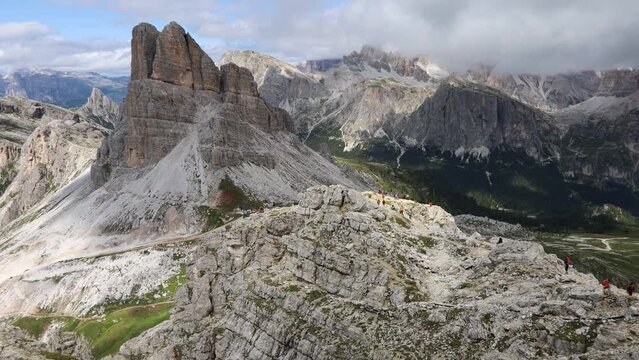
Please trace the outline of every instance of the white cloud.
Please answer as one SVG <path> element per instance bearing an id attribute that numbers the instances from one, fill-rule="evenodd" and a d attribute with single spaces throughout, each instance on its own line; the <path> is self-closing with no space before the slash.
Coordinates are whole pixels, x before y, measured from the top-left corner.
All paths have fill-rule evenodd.
<path id="1" fill-rule="evenodd" d="M 489 63 L 497 66 L 497 70 L 513 72 L 554 72 L 589 69 L 607 69 L 621 67 L 637 67 L 639 62 L 639 25 L 639 3 L 635 0 L 619 0 L 612 2 L 597 0 L 457 0 L 347 0 L 339 1 L 269 0 L 241 0 L 232 2 L 211 0 L 178 1 L 172 0 L 48 0 L 73 6 L 87 6 L 118 13 L 125 22 L 132 24 L 142 21 L 165 22 L 176 20 L 189 30 L 203 47 L 213 51 L 212 56 L 217 58 L 225 49 L 250 48 L 294 61 L 316 58 L 339 57 L 368 44 L 410 55 L 426 54 L 448 69 L 462 70 L 476 63 Z M 44 47 L 48 52 L 37 61 L 32 58 L 43 50 L 33 46 L 39 38 L 51 37 L 51 30 L 36 23 L 8 26 L 7 35 L 0 36 L 0 46 L 5 52 L 2 61 L 15 52 L 23 54 L 22 60 L 28 63 L 57 59 L 72 67 L 70 58 L 59 56 L 70 52 L 79 55 L 73 58 L 81 66 L 107 69 L 128 66 L 118 49 L 126 48 L 127 38 L 119 44 L 83 41 L 69 45 L 62 41 Z M 10 37 L 20 44 L 11 50 L 8 42 L 1 39 Z M 108 60 L 100 61 L 98 56 L 105 56 Z"/>
<path id="2" fill-rule="evenodd" d="M 12 22 L 0 24 L 0 41 L 6 40 L 10 40 L 18 38 L 27 38 L 37 36 L 48 33 L 51 31 L 46 25 L 36 22 Z"/>
<path id="3" fill-rule="evenodd" d="M 0 24 L 0 63 L 0 68 L 6 72 L 20 68 L 48 68 L 62 70 L 96 71 L 110 73 L 127 74 L 130 66 L 130 52 L 128 41 L 116 42 L 91 39 L 82 41 L 70 40 L 60 36 L 47 26 L 36 22 L 27 22 L 23 23 L 10 23 Z"/>

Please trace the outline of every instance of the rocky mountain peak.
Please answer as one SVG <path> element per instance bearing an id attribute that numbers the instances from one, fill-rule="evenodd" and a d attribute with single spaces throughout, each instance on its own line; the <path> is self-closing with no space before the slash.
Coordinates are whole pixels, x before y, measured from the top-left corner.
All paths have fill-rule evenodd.
<path id="1" fill-rule="evenodd" d="M 212 60 L 183 28 L 175 22 L 171 22 L 160 32 L 152 25 L 144 23 L 140 24 L 133 29 L 132 38 L 132 51 L 131 80 L 153 79 L 198 90 L 206 90 L 219 91 L 219 71 Z"/>
<path id="2" fill-rule="evenodd" d="M 78 111 L 82 115 L 91 121 L 100 125 L 106 128 L 113 128 L 119 113 L 120 107 L 117 103 L 107 96 L 98 88 L 94 87 L 87 101 Z"/>
<path id="3" fill-rule="evenodd" d="M 134 28 L 132 34 L 132 74 L 122 115 L 112 134 L 103 142 L 90 172 L 94 184 L 117 193 L 126 184 L 138 196 L 154 195 L 148 201 L 124 214 L 113 214 L 126 226 L 137 221 L 140 213 L 155 213 L 152 221 L 160 232 L 166 232 L 166 204 L 178 201 L 170 216 L 177 230 L 189 232 L 197 230 L 193 204 L 215 204 L 213 199 L 221 178 L 228 176 L 237 184 L 260 199 L 272 201 L 290 201 L 298 191 L 311 185 L 331 183 L 344 183 L 359 189 L 362 185 L 352 182 L 339 168 L 305 146 L 291 132 L 291 119 L 284 110 L 272 106 L 260 96 L 251 71 L 234 63 L 227 63 L 219 68 L 182 27 L 172 22 L 159 32 L 149 24 L 141 24 Z M 129 175 L 138 179 L 132 184 Z"/>
<path id="4" fill-rule="evenodd" d="M 364 45 L 360 51 L 351 53 L 350 55 L 344 56 L 343 61 L 347 66 L 364 69 L 367 65 L 378 71 L 394 72 L 402 76 L 411 77 L 419 81 L 425 82 L 431 79 L 426 70 L 419 65 L 419 59 L 415 58 L 409 58 L 397 53 L 386 52 L 369 45 Z"/>

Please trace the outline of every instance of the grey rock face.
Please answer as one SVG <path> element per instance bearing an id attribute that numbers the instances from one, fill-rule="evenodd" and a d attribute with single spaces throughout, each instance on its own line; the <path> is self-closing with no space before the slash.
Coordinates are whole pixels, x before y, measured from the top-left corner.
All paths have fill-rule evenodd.
<path id="1" fill-rule="evenodd" d="M 65 185 L 91 164 L 95 158 L 95 151 L 107 133 L 104 129 L 89 123 L 85 120 L 76 122 L 69 120 L 65 121 L 55 120 L 43 125 L 39 126 L 29 137 L 20 150 L 21 157 L 16 162 L 17 174 L 0 199 L 3 205 L 0 209 L 0 224 L 5 225 L 18 217 L 37 203 L 46 195 Z"/>
<path id="2" fill-rule="evenodd" d="M 596 95 L 601 96 L 609 96 L 622 97 L 627 96 L 639 90 L 639 70 L 611 70 L 602 72 L 600 85 Z"/>
<path id="3" fill-rule="evenodd" d="M 131 81 L 149 78 L 151 77 L 153 70 L 153 61 L 155 57 L 156 49 L 156 42 L 160 32 L 152 25 L 143 23 L 133 28 L 133 34 L 131 42 L 131 53 L 132 57 L 131 64 Z"/>
<path id="4" fill-rule="evenodd" d="M 387 124 L 387 133 L 394 133 L 396 138 L 403 138 L 406 143 L 429 145 L 444 150 L 455 152 L 459 150 L 482 149 L 491 150 L 500 146 L 522 149 L 530 156 L 538 160 L 556 156 L 556 145 L 558 141 L 558 134 L 549 116 L 490 88 L 468 85 L 442 84 L 432 98 L 428 99 L 410 116 L 395 124 Z"/>
<path id="5" fill-rule="evenodd" d="M 115 124 L 118 120 L 120 110 L 120 106 L 108 97 L 97 88 L 93 88 L 91 95 L 87 100 L 87 101 L 77 112 L 92 122 L 109 129 L 113 129 Z"/>
<path id="6" fill-rule="evenodd" d="M 360 52 L 354 52 L 344 57 L 343 62 L 349 66 L 360 69 L 364 66 L 369 66 L 379 71 L 382 70 L 389 72 L 393 71 L 400 75 L 410 77 L 423 82 L 427 81 L 431 78 L 426 71 L 417 65 L 417 59 L 409 59 L 399 54 L 387 53 L 378 49 L 368 46 L 364 46 Z"/>
<path id="7" fill-rule="evenodd" d="M 519 74 L 502 74 L 494 73 L 491 66 L 478 66 L 477 68 L 470 70 L 465 74 L 464 78 L 471 81 L 497 89 L 510 96 L 532 106 L 546 110 L 559 109 L 585 101 L 595 95 L 600 87 L 601 77 L 595 71 L 589 71 L 551 75 Z"/>
<path id="8" fill-rule="evenodd" d="M 625 306 L 598 307 L 602 294 L 601 287 L 593 276 L 574 273 L 564 282 L 560 261 L 554 256 L 547 255 L 539 244 L 508 239 L 497 247 L 490 238 L 468 238 L 456 228 L 453 217 L 438 208 L 388 197 L 389 206 L 378 206 L 372 193 L 359 193 L 343 187 L 313 187 L 300 194 L 297 205 L 257 214 L 203 236 L 204 241 L 189 265 L 190 282 L 178 291 L 175 310 L 168 321 L 126 343 L 114 359 L 163 359 L 178 353 L 185 358 L 257 359 L 262 358 L 312 359 L 353 358 L 357 359 L 422 358 L 424 353 L 434 358 L 462 358 L 471 353 L 478 358 L 533 358 L 537 356 L 553 359 L 568 354 L 599 356 L 607 343 L 615 343 L 614 355 L 622 356 L 633 349 L 639 338 L 631 329 L 638 319 L 627 318 L 617 333 L 586 319 L 625 313 Z M 412 215 L 410 219 L 391 209 L 389 204 L 405 207 Z M 616 289 L 609 296 L 610 304 L 624 295 Z M 571 309 L 578 309 L 578 317 L 572 317 Z"/>
<path id="9" fill-rule="evenodd" d="M 286 114 L 265 104 L 259 97 L 250 72 L 233 64 L 224 66 L 221 73 L 210 58 L 178 24 L 170 23 L 160 34 L 149 24 L 141 24 L 134 28 L 132 43 L 132 78 L 123 115 L 123 122 L 103 145 L 93 172 L 93 177 L 97 184 L 105 183 L 112 169 L 119 166 L 140 167 L 156 163 L 170 152 L 185 136 L 194 124 L 198 110 L 206 105 L 226 103 L 224 114 L 236 117 L 258 126 L 265 131 L 276 131 L 285 130 L 290 122 Z M 228 165 L 222 159 L 214 164 L 221 167 Z"/>
<path id="10" fill-rule="evenodd" d="M 575 124 L 571 126 L 562 140 L 563 152 L 561 163 L 565 176 L 571 181 L 603 186 L 610 182 L 623 184 L 635 190 L 639 182 L 639 174 L 637 166 L 639 159 L 638 145 L 639 141 L 639 110 L 634 109 L 616 118 L 610 119 L 599 117 L 592 117 L 584 122 Z"/>
<path id="11" fill-rule="evenodd" d="M 194 209 L 199 204 L 213 204 L 219 181 L 227 175 L 238 185 L 264 201 L 290 202 L 299 191 L 311 185 L 341 183 L 360 189 L 365 185 L 358 179 L 352 180 L 339 168 L 305 146 L 290 132 L 292 125 L 290 117 L 284 110 L 270 106 L 260 96 L 250 71 L 233 63 L 224 64 L 219 71 L 210 59 L 177 24 L 170 24 L 158 35 L 155 42 L 151 41 L 155 33 L 143 24 L 135 28 L 132 35 L 142 38 L 133 40 L 133 64 L 149 64 L 139 58 L 154 53 L 153 69 L 150 78 L 139 78 L 149 71 L 132 66 L 134 72 L 122 115 L 122 120 L 108 139 L 103 142 L 91 171 L 92 182 L 108 191 L 119 193 L 124 183 L 135 188 L 132 193 L 156 192 L 151 199 L 138 207 L 114 215 L 117 219 L 105 219 L 103 223 L 116 222 L 124 229 L 137 226 L 138 213 L 155 214 L 153 229 L 165 229 L 163 214 L 166 210 L 166 203 L 179 201 L 177 216 L 189 231 L 196 231 Z M 156 180 L 158 176 L 176 181 L 176 187 Z M 155 46 L 156 52 L 134 47 L 139 46 Z M 202 76 L 189 77 L 198 73 L 200 67 Z M 139 185 L 131 184 L 131 176 Z M 144 39 L 150 33 L 148 42 Z"/>
<path id="12" fill-rule="evenodd" d="M 251 71 L 254 77 L 261 97 L 265 99 L 267 103 L 274 106 L 285 107 L 288 103 L 298 100 L 321 97 L 327 95 L 328 91 L 318 79 L 303 73 L 291 65 L 271 56 L 251 51 L 230 51 L 225 53 L 220 60 L 221 64 L 234 63 Z"/>

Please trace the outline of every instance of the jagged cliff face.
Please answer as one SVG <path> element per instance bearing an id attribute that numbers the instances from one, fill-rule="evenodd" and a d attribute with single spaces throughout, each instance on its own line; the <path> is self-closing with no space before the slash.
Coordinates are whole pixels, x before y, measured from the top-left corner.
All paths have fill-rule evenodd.
<path id="1" fill-rule="evenodd" d="M 106 113 L 95 114 L 84 111 L 71 111 L 52 105 L 31 100 L 16 98 L 2 98 L 0 102 L 0 121 L 3 125 L 0 135 L 0 195 L 4 194 L 0 209 L 0 223 L 5 224 L 16 218 L 57 187 L 63 186 L 91 163 L 95 157 L 95 150 L 106 134 L 103 128 L 98 129 L 93 123 L 106 121 Z"/>
<path id="2" fill-rule="evenodd" d="M 295 132 L 305 139 L 317 128 L 329 129 L 337 134 L 347 150 L 376 136 L 383 136 L 381 130 L 383 123 L 410 114 L 432 93 L 434 85 L 426 71 L 427 63 L 424 59 L 411 59 L 395 54 L 389 54 L 365 46 L 360 52 L 354 52 L 340 60 L 320 62 L 307 62 L 298 68 L 308 72 L 304 73 L 279 59 L 252 51 L 228 52 L 223 55 L 222 62 L 235 61 L 248 68 L 256 75 L 260 94 L 272 103 L 278 104 L 288 111 L 293 118 Z"/>
<path id="3" fill-rule="evenodd" d="M 538 160 L 546 160 L 557 156 L 555 145 L 558 141 L 557 130 L 550 117 L 542 112 L 514 100 L 490 88 L 460 83 L 451 83 L 440 86 L 433 96 L 425 101 L 414 113 L 398 122 L 387 124 L 386 131 L 410 146 L 415 144 L 432 146 L 442 150 L 458 153 L 473 152 L 486 157 L 492 149 L 504 147 L 524 150 L 526 154 Z"/>
<path id="4" fill-rule="evenodd" d="M 424 82 L 428 81 L 431 77 L 426 70 L 418 60 L 407 58 L 399 54 L 389 53 L 385 52 L 369 46 L 364 46 L 360 52 L 355 52 L 342 58 L 343 63 L 352 68 L 365 71 L 367 66 L 379 71 L 393 72 L 401 76 L 414 78 L 415 80 Z"/>
<path id="5" fill-rule="evenodd" d="M 93 88 L 91 94 L 84 105 L 76 111 L 93 122 L 108 129 L 113 129 L 115 124 L 118 120 L 120 113 L 120 106 L 110 98 L 103 93 L 97 88 Z"/>
<path id="6" fill-rule="evenodd" d="M 95 158 L 96 150 L 107 134 L 105 130 L 77 117 L 76 121 L 70 120 L 53 120 L 37 128 L 24 143 L 20 150 L 20 157 L 15 159 L 16 176 L 0 198 L 0 223 L 3 227 L 17 218 L 38 203 L 45 197 L 71 181 L 91 165 Z"/>
<path id="7" fill-rule="evenodd" d="M 251 215 L 205 234 L 149 246 L 35 268 L 0 287 L 0 300 L 15 309 L 47 308 L 53 319 L 36 339 L 20 331 L 9 321 L 0 318 L 0 356 L 11 358 L 47 351 L 92 360 L 92 343 L 78 330 L 87 324 L 109 324 L 114 318 L 98 316 L 107 304 L 134 303 L 146 294 L 156 294 L 158 303 L 124 308 L 117 321 L 127 321 L 126 311 L 142 312 L 165 306 L 174 307 L 165 321 L 125 342 L 109 359 L 221 358 L 353 359 L 432 358 L 564 359 L 567 355 L 592 359 L 633 359 L 639 339 L 635 330 L 639 316 L 638 302 L 613 285 L 606 295 L 596 277 L 571 270 L 565 275 L 561 259 L 545 253 L 541 245 L 504 236 L 503 225 L 485 220 L 475 225 L 472 219 L 463 220 L 465 232 L 460 231 L 454 218 L 440 208 L 386 196 L 386 205 L 377 204 L 377 195 L 369 192 L 362 193 L 340 186 L 317 186 L 300 193 L 295 205 Z M 175 274 L 182 265 L 186 283 L 168 300 L 152 290 L 162 286 L 162 272 Z M 510 225 L 510 234 L 517 237 L 522 231 Z M 495 228 L 504 239 L 502 244 L 496 244 Z M 73 318 L 73 326 L 62 322 Z M 477 225 L 485 235 L 475 232 Z"/>
<path id="8" fill-rule="evenodd" d="M 220 60 L 220 64 L 234 63 L 242 67 L 249 69 L 253 75 L 261 97 L 271 105 L 281 107 L 288 110 L 292 110 L 294 115 L 296 107 L 303 106 L 294 103 L 301 102 L 310 99 L 327 96 L 328 92 L 324 85 L 316 78 L 311 75 L 303 73 L 291 65 L 268 55 L 262 54 L 252 51 L 231 51 L 224 53 Z"/>
<path id="9" fill-rule="evenodd" d="M 592 184 L 604 188 L 612 183 L 625 184 L 636 190 L 639 184 L 639 111 L 634 109 L 612 120 L 599 117 L 593 117 L 570 127 L 562 141 L 564 148 L 562 164 L 568 179 L 579 183 Z"/>
<path id="10" fill-rule="evenodd" d="M 111 170 L 117 167 L 141 167 L 154 164 L 164 157 L 192 131 L 198 118 L 198 111 L 207 106 L 216 106 L 219 113 L 219 120 L 209 119 L 212 129 L 207 131 L 215 136 L 209 139 L 212 149 L 204 155 L 212 166 L 221 167 L 237 164 L 245 159 L 272 167 L 273 163 L 261 163 L 259 154 L 243 153 L 228 148 L 232 138 L 220 138 L 219 134 L 225 131 L 228 117 L 233 117 L 242 123 L 235 126 L 246 132 L 235 136 L 251 135 L 250 125 L 255 126 L 261 131 L 270 133 L 287 130 L 290 120 L 284 111 L 270 107 L 258 96 L 256 86 L 249 71 L 232 64 L 224 65 L 220 71 L 210 58 L 179 25 L 172 23 L 160 33 L 151 26 L 144 24 L 134 28 L 132 44 L 132 80 L 124 107 L 124 122 L 115 131 L 113 137 L 104 144 L 93 172 L 95 181 L 99 184 L 106 181 Z"/>

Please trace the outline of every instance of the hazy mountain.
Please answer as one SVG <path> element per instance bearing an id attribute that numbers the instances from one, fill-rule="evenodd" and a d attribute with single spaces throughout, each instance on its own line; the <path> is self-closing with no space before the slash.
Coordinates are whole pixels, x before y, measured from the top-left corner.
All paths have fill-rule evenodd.
<path id="1" fill-rule="evenodd" d="M 0 96 L 9 96 L 26 98 L 49 103 L 69 108 L 82 106 L 90 96 L 93 88 L 97 88 L 116 102 L 122 102 L 126 92 L 126 87 L 129 80 L 128 77 L 107 77 L 93 72 L 68 72 L 49 70 L 22 69 L 9 73 L 0 78 Z"/>

